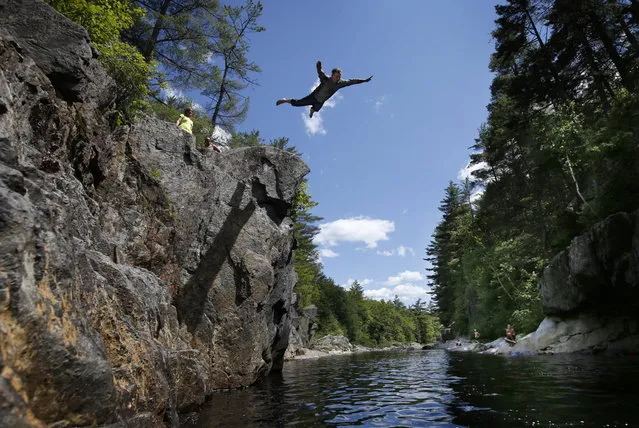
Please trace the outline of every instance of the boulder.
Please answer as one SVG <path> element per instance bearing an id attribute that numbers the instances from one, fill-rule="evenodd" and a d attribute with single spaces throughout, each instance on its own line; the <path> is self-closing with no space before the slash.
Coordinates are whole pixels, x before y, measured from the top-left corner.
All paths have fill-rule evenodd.
<path id="1" fill-rule="evenodd" d="M 318 326 L 316 320 L 318 310 L 315 305 L 309 305 L 301 310 L 296 306 L 300 299 L 296 298 L 296 301 L 291 310 L 291 323 L 290 336 L 288 342 L 288 347 L 285 354 L 285 359 L 293 359 L 307 352 Z"/>
<path id="2" fill-rule="evenodd" d="M 347 338 L 343 336 L 329 335 L 323 337 L 315 340 L 311 344 L 311 348 L 315 350 L 320 351 L 331 353 L 338 352 L 350 352 L 353 350 L 353 346 L 352 346 Z"/>
<path id="3" fill-rule="evenodd" d="M 625 213 L 617 213 L 596 224 L 590 231 L 573 239 L 569 247 L 557 255 L 544 270 L 539 282 L 539 286 L 542 299 L 543 310 L 548 315 L 568 315 L 579 312 L 594 311 L 603 314 L 629 313 L 637 309 L 639 293 L 637 269 L 639 265 L 639 211 L 631 214 Z"/>

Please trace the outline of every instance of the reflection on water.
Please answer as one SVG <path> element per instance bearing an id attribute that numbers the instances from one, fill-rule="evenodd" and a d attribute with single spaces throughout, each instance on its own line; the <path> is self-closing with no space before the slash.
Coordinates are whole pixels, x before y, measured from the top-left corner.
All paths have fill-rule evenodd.
<path id="1" fill-rule="evenodd" d="M 367 426 L 375 427 L 468 426 L 510 427 L 521 426 L 633 426 L 639 422 L 639 365 L 636 357 L 614 358 L 587 356 L 505 357 L 468 354 L 449 354 L 444 351 L 434 350 L 405 353 L 375 353 L 288 362 L 282 374 L 271 376 L 259 384 L 244 390 L 215 394 L 199 415 L 189 417 L 183 426 L 192 427 Z"/>

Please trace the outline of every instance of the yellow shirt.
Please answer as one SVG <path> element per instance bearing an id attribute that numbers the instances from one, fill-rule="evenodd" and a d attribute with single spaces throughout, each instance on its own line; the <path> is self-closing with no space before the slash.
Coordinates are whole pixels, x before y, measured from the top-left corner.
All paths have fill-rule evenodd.
<path id="1" fill-rule="evenodd" d="M 189 118 L 183 114 L 181 114 L 179 118 L 178 125 L 178 127 L 191 134 L 192 134 L 193 123 L 192 119 Z"/>

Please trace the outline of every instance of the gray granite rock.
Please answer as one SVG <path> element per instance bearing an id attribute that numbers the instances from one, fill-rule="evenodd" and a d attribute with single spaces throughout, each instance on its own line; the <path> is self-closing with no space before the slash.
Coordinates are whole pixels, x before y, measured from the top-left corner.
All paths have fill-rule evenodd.
<path id="1" fill-rule="evenodd" d="M 622 312 L 632 312 L 637 307 L 636 298 L 639 293 L 637 270 L 639 265 L 639 236 L 637 219 L 639 211 L 631 214 L 617 213 L 596 224 L 590 231 L 573 239 L 569 247 L 557 255 L 545 269 L 539 283 L 544 312 L 549 315 L 566 315 L 594 310 L 600 313 L 612 314 Z"/>
<path id="2" fill-rule="evenodd" d="M 309 168 L 296 156 L 269 146 L 202 155 L 194 149 L 194 139 L 171 124 L 147 117 L 131 127 L 112 130 L 108 122 L 110 81 L 99 64 L 83 30 L 38 0 L 0 0 L 0 426 L 159 426 L 177 424 L 177 411 L 200 403 L 214 390 L 248 385 L 281 366 L 291 327 L 290 309 L 296 277 L 291 264 L 293 243 L 290 210 L 297 187 Z"/>

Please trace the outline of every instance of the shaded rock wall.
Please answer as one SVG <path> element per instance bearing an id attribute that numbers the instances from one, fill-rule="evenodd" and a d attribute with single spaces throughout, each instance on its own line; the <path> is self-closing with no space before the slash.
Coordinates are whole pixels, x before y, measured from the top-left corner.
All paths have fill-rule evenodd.
<path id="1" fill-rule="evenodd" d="M 297 294 L 290 312 L 291 316 L 291 327 L 288 346 L 285 355 L 285 359 L 289 360 L 305 353 L 310 348 L 313 337 L 319 326 L 316 321 L 318 313 L 318 308 L 314 305 L 310 305 L 302 309 L 298 307 L 299 300 Z"/>
<path id="2" fill-rule="evenodd" d="M 70 426 L 99 425 L 154 426 L 177 423 L 176 411 L 198 404 L 213 390 L 248 385 L 282 364 L 290 329 L 290 305 L 295 276 L 291 263 L 293 240 L 289 212 L 296 189 L 308 169 L 296 156 L 273 148 L 253 148 L 203 156 L 195 150 L 193 138 L 168 123 L 148 118 L 133 126 L 112 131 L 108 124 L 112 109 L 111 82 L 102 69 L 84 31 L 38 0 L 0 0 L 0 426 Z"/>
<path id="3" fill-rule="evenodd" d="M 594 225 L 589 232 L 574 238 L 569 247 L 557 255 L 545 269 L 539 283 L 544 312 L 549 315 L 564 315 L 589 310 L 604 314 L 626 314 L 636 311 L 639 307 L 639 211 L 632 213 L 617 213 Z"/>

